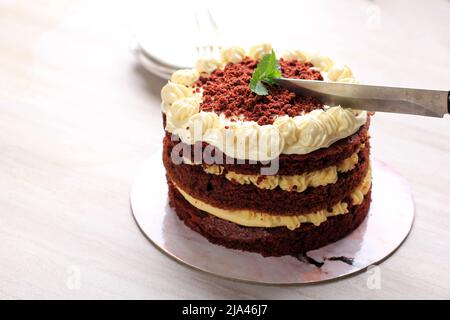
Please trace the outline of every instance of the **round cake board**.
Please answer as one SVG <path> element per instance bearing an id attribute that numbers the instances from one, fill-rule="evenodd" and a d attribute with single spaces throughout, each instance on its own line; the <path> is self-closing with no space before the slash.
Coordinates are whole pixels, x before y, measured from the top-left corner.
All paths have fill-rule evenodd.
<path id="1" fill-rule="evenodd" d="M 366 219 L 356 230 L 341 240 L 298 257 L 289 256 L 277 257 L 264 257 L 259 254 L 230 249 L 211 243 L 199 234 L 186 227 L 168 204 L 167 186 L 160 152 L 150 157 L 138 172 L 131 191 L 131 206 L 134 217 L 141 231 L 156 247 L 173 259 L 195 269 L 221 277 L 248 282 L 267 284 L 300 284 L 315 283 L 343 277 L 363 270 L 382 261 L 393 253 L 404 241 L 411 229 L 414 218 L 414 205 L 409 187 L 405 179 L 384 163 L 376 160 L 372 161 L 373 182 L 371 207 Z"/>

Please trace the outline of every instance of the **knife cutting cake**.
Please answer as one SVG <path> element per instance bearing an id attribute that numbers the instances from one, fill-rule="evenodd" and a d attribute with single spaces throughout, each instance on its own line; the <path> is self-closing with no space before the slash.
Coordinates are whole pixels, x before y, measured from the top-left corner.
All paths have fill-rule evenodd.
<path id="1" fill-rule="evenodd" d="M 230 248 L 260 253 L 264 256 L 298 255 L 336 241 L 346 236 L 359 226 L 368 214 L 371 198 L 371 170 L 369 158 L 370 148 L 368 130 L 371 115 L 364 111 L 325 105 L 314 97 L 298 95 L 276 84 L 275 78 L 281 77 L 324 81 L 355 82 L 351 70 L 346 66 L 338 66 L 328 57 L 296 50 L 285 52 L 278 60 L 269 43 L 252 47 L 248 52 L 239 47 L 223 48 L 219 59 L 199 59 L 194 68 L 176 71 L 161 91 L 163 119 L 165 134 L 163 141 L 163 161 L 166 171 L 170 205 L 179 217 L 188 227 L 206 237 L 210 242 Z"/>

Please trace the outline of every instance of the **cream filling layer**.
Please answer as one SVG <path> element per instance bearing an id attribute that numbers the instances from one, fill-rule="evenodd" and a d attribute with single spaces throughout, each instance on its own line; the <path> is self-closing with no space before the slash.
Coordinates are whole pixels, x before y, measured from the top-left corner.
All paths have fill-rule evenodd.
<path id="1" fill-rule="evenodd" d="M 244 209 L 234 210 L 227 210 L 213 206 L 193 197 L 178 186 L 174 185 L 177 189 L 186 200 L 193 206 L 198 209 L 206 212 L 217 217 L 243 226 L 252 227 L 262 227 L 267 228 L 284 226 L 291 230 L 293 230 L 301 226 L 302 223 L 311 223 L 318 226 L 330 217 L 348 213 L 348 203 L 344 202 L 340 202 L 334 205 L 331 212 L 325 209 L 310 213 L 294 216 L 272 215 L 267 213 Z M 362 182 L 351 194 L 352 205 L 360 205 L 363 201 L 365 196 L 370 189 L 371 183 L 371 170 L 370 167 Z"/>
<path id="2" fill-rule="evenodd" d="M 239 184 L 252 184 L 261 189 L 269 189 L 271 190 L 279 187 L 283 190 L 290 191 L 302 192 L 309 187 L 314 187 L 323 186 L 336 183 L 338 178 L 338 174 L 352 170 L 358 162 L 358 151 L 338 165 L 333 166 L 299 175 L 275 175 L 271 176 L 265 175 L 249 175 L 237 173 L 229 170 L 225 175 L 226 179 Z M 218 165 L 203 165 L 203 168 L 206 173 L 218 175 L 222 175 L 225 167 Z"/>
<path id="3" fill-rule="evenodd" d="M 368 112 L 349 109 L 344 106 L 325 106 L 323 110 L 315 110 L 306 114 L 293 117 L 285 116 L 279 116 L 271 125 L 259 125 L 253 121 L 243 121 L 239 119 L 230 119 L 221 114 L 201 111 L 202 92 L 195 92 L 195 83 L 201 74 L 208 74 L 218 68 L 222 68 L 226 62 L 238 62 L 248 55 L 258 60 L 263 54 L 271 52 L 271 44 L 262 44 L 252 48 L 248 53 L 244 49 L 237 47 L 225 48 L 222 52 L 222 61 L 200 59 L 194 69 L 179 70 L 173 74 L 170 81 L 161 90 L 162 110 L 166 116 L 166 130 L 180 137 L 181 141 L 191 145 L 198 141 L 203 141 L 222 150 L 225 154 L 233 158 L 263 161 L 275 159 L 281 154 L 306 154 L 321 148 L 328 147 L 335 142 L 353 134 L 366 122 Z M 299 51 L 293 51 L 287 54 L 291 58 L 303 61 L 311 61 L 314 67 L 318 68 L 324 77 L 330 81 L 345 82 L 351 82 L 353 75 L 348 67 L 336 67 L 331 59 L 325 56 L 305 54 Z"/>

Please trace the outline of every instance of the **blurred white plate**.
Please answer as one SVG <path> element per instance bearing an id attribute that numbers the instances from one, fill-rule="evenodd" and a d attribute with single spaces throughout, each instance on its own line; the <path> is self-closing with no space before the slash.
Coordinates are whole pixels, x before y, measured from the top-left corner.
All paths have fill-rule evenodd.
<path id="1" fill-rule="evenodd" d="M 196 29 L 194 12 L 192 7 L 192 3 L 186 1 L 174 3 L 170 1 L 159 2 L 157 6 L 152 2 L 147 1 L 139 4 L 135 9 L 130 20 L 132 29 L 136 43 L 135 52 L 139 60 L 146 68 L 160 76 L 170 75 L 173 71 L 183 68 L 192 67 L 197 55 L 195 43 L 197 34 Z"/>

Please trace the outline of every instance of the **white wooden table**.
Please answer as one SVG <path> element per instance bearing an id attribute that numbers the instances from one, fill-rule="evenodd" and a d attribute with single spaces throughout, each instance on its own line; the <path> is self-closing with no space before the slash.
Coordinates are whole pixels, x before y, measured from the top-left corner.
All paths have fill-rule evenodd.
<path id="1" fill-rule="evenodd" d="M 373 155 L 389 163 L 410 181 L 416 204 L 416 221 L 409 238 L 395 254 L 379 266 L 380 286 L 371 285 L 372 273 L 362 273 L 339 281 L 309 286 L 274 287 L 245 284 L 221 279 L 188 269 L 167 258 L 151 245 L 139 231 L 132 217 L 129 204 L 129 191 L 140 164 L 161 145 L 162 130 L 159 106 L 159 91 L 164 82 L 150 75 L 138 66 L 129 50 L 130 35 L 124 14 L 134 4 L 129 1 L 22 1 L 0 0 L 0 298 L 262 298 L 266 299 L 361 298 L 450 298 L 450 120 L 377 114 L 372 125 Z M 349 64 L 362 82 L 450 89 L 450 2 L 442 0 L 430 1 L 374 1 L 351 0 L 339 5 L 326 0 L 312 4 L 299 4 L 296 10 L 284 10 L 296 30 L 278 37 L 300 48 L 303 42 L 324 51 Z M 233 24 L 246 15 L 237 13 Z M 175 25 L 168 22 L 158 32 Z"/>

